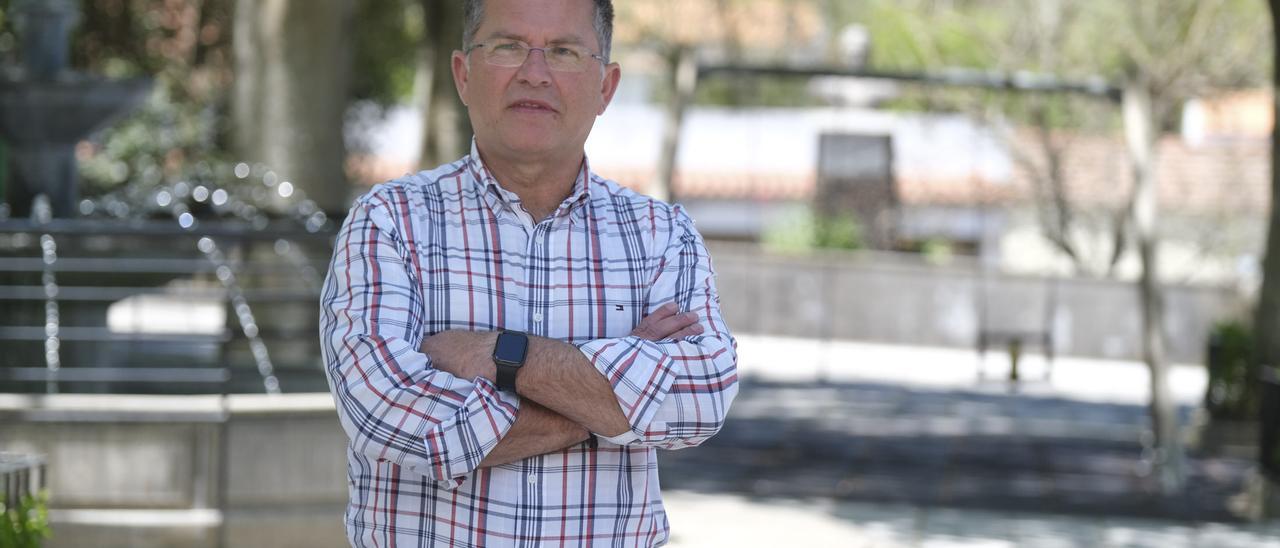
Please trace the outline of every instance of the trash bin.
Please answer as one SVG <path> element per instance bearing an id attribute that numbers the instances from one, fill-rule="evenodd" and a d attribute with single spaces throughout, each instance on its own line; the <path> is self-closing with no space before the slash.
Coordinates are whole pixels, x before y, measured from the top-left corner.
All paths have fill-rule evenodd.
<path id="1" fill-rule="evenodd" d="M 1261 398 L 1259 409 L 1259 422 L 1260 426 L 1259 451 L 1260 464 L 1263 472 L 1272 482 L 1280 482 L 1280 377 L 1273 367 L 1265 366 L 1261 368 L 1260 380 Z"/>

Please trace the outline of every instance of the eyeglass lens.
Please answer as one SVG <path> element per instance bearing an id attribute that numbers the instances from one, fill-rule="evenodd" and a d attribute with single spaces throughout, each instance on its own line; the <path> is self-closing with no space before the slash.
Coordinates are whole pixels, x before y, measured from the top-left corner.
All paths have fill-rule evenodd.
<path id="1" fill-rule="evenodd" d="M 566 45 L 549 46 L 544 48 L 534 48 L 522 43 L 513 41 L 501 41 L 478 45 L 485 56 L 485 61 L 496 66 L 515 67 L 523 65 L 532 51 L 537 50 L 543 52 L 546 61 L 552 70 L 571 72 L 583 71 L 593 56 L 574 47 Z"/>

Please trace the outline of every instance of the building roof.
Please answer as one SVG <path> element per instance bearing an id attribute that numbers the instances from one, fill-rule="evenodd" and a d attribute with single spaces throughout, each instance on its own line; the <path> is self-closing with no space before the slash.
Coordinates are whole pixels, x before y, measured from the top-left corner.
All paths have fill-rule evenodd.
<path id="1" fill-rule="evenodd" d="M 674 190 L 678 199 L 714 199 L 760 201 L 809 201 L 816 194 L 818 139 L 823 132 L 886 134 L 893 136 L 893 167 L 899 202 L 905 206 L 1006 207 L 1030 204 L 1037 187 L 1029 165 L 1043 170 L 1044 155 L 1037 136 L 1029 130 L 1002 132 L 978 124 L 966 116 L 899 113 L 843 108 L 785 109 L 736 109 L 700 107 L 689 110 L 680 150 Z M 1265 214 L 1270 203 L 1270 140 L 1254 136 L 1214 137 L 1192 144 L 1173 134 L 1160 139 L 1157 155 L 1161 209 L 1188 214 Z M 656 105 L 614 105 L 598 120 L 586 148 L 594 170 L 644 193 L 654 179 L 662 133 L 662 111 Z M 1132 173 L 1120 135 L 1073 135 L 1054 135 L 1062 145 L 1068 198 L 1081 207 L 1116 209 L 1125 207 L 1132 188 Z M 369 155 L 353 155 L 348 163 L 349 173 L 357 180 L 370 185 L 417 169 L 404 151 L 376 149 Z M 373 133 L 402 134 L 404 124 L 390 122 Z M 402 116 L 417 119 L 412 112 Z M 386 142 L 406 141 L 397 137 Z"/>
<path id="2" fill-rule="evenodd" d="M 687 119 L 673 191 L 681 199 L 812 200 L 817 183 L 817 140 L 822 132 L 888 133 L 894 140 L 893 166 L 899 202 L 907 206 L 1005 207 L 1031 203 L 1038 187 L 1031 166 L 1043 171 L 1044 153 L 1037 135 L 1029 129 L 1003 133 L 980 125 L 963 116 L 903 114 L 847 109 L 810 109 L 785 111 L 781 109 L 695 109 Z M 1270 202 L 1270 140 L 1253 137 L 1219 137 L 1194 145 L 1172 134 L 1159 140 L 1156 159 L 1161 209 L 1188 214 L 1265 213 Z M 1052 136 L 1061 146 L 1067 197 L 1077 206 L 1114 209 L 1127 207 L 1134 179 L 1125 144 L 1119 135 L 1069 134 Z M 587 147 L 595 169 L 643 192 L 654 179 L 660 123 L 656 114 L 641 108 L 622 108 L 615 119 L 602 118 Z"/>
<path id="3" fill-rule="evenodd" d="M 1247 213 L 1264 213 L 1270 202 L 1269 140 L 1247 137 L 1213 139 L 1195 146 L 1174 135 L 1166 135 L 1158 141 L 1156 156 L 1160 209 L 1192 215 L 1234 212 Z M 1062 157 L 1067 195 L 1072 202 L 1084 207 L 1101 207 L 1114 209 L 1126 207 L 1133 187 L 1133 175 L 1126 148 L 1119 136 L 1074 135 L 1065 137 Z M 1028 158 L 1037 171 L 1043 171 L 1044 157 L 1037 138 L 1024 130 L 1014 144 L 1015 152 Z M 1023 162 L 1015 172 L 1015 186 L 1021 189 L 1021 201 L 1029 200 L 1037 180 Z"/>

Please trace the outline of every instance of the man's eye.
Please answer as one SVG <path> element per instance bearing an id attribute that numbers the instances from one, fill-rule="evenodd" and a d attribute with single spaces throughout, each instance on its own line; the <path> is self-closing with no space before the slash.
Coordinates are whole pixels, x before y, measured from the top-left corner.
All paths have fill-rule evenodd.
<path id="1" fill-rule="evenodd" d="M 577 51 L 570 48 L 564 47 L 556 47 L 551 50 L 551 54 L 564 58 L 577 58 L 581 56 Z"/>
<path id="2" fill-rule="evenodd" d="M 507 52 L 511 52 L 518 51 L 524 49 L 520 44 L 516 43 L 499 43 L 494 46 L 495 51 Z"/>

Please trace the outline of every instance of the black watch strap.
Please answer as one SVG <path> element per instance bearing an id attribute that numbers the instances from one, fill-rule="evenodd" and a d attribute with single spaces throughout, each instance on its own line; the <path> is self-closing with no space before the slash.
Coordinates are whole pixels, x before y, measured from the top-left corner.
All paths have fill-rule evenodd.
<path id="1" fill-rule="evenodd" d="M 519 368 L 520 367 L 498 363 L 497 365 L 496 382 L 497 388 L 501 391 L 516 393 L 515 379 Z"/>

